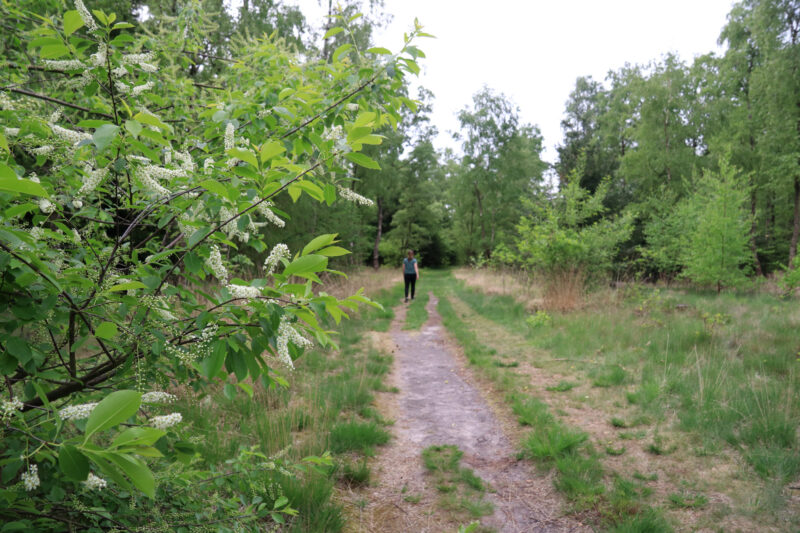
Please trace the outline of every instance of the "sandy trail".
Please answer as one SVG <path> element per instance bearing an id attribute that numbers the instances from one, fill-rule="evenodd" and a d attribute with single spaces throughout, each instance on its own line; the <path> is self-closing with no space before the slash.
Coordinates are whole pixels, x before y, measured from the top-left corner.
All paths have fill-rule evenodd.
<path id="1" fill-rule="evenodd" d="M 480 523 L 499 532 L 538 532 L 589 531 L 584 525 L 564 517 L 562 511 L 563 503 L 553 489 L 551 477 L 538 475 L 531 463 L 515 460 L 516 449 L 504 433 L 500 423 L 476 387 L 469 371 L 464 368 L 446 342 L 441 320 L 436 310 L 437 299 L 432 294 L 427 307 L 429 319 L 419 332 L 401 330 L 405 311 L 399 313 L 390 333 L 395 345 L 395 367 L 391 381 L 401 390 L 390 403 L 389 412 L 395 420 L 393 444 L 383 451 L 376 464 L 379 481 L 375 496 L 382 502 L 383 511 L 373 509 L 369 531 L 446 531 L 447 519 L 437 518 L 442 512 L 435 506 L 436 494 L 425 475 L 420 452 L 430 445 L 453 444 L 464 452 L 462 463 L 490 484 L 492 490 L 485 497 L 495 505 L 495 514 L 483 518 Z M 421 501 L 407 502 L 407 494 L 421 495 Z"/>

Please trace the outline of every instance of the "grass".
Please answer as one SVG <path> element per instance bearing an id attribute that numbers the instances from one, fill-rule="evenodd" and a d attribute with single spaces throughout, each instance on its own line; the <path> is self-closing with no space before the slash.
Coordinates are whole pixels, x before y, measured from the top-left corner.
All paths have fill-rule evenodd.
<path id="1" fill-rule="evenodd" d="M 429 474 L 433 476 L 435 486 L 441 494 L 439 506 L 443 509 L 455 514 L 457 519 L 464 515 L 469 518 L 477 518 L 491 514 L 494 510 L 491 503 L 482 498 L 487 489 L 485 482 L 470 469 L 460 465 L 463 452 L 453 445 L 435 445 L 425 448 L 422 452 L 422 461 Z"/>
<path id="2" fill-rule="evenodd" d="M 545 387 L 547 391 L 556 392 L 565 392 L 569 391 L 579 385 L 573 382 L 562 380 L 557 385 L 549 387 Z"/>
<path id="3" fill-rule="evenodd" d="M 649 495 L 649 490 L 623 491 L 615 486 L 609 489 L 605 482 L 606 473 L 599 456 L 588 442 L 589 437 L 586 432 L 563 424 L 550 413 L 547 404 L 539 399 L 520 392 L 524 385 L 523 377 L 492 364 L 494 355 L 509 357 L 509 353 L 497 352 L 507 347 L 502 342 L 489 346 L 482 344 L 475 332 L 464 319 L 469 317 L 456 311 L 451 299 L 457 298 L 464 301 L 481 316 L 496 314 L 493 319 L 513 329 L 518 324 L 517 333 L 535 334 L 547 328 L 526 328 L 525 321 L 528 314 L 522 306 L 507 296 L 488 296 L 466 289 L 443 276 L 436 291 L 439 298 L 438 308 L 445 326 L 460 343 L 469 362 L 482 372 L 502 391 L 507 391 L 506 400 L 520 424 L 533 428 L 522 443 L 523 455 L 537 462 L 544 468 L 557 470 L 553 483 L 569 500 L 576 511 L 595 513 L 598 525 L 608 528 L 625 523 L 631 514 L 636 515 L 646 512 L 648 516 L 661 517 L 660 512 L 651 509 L 644 501 Z M 621 365 L 610 366 L 606 372 L 596 374 L 595 381 L 605 379 L 609 386 L 619 385 L 629 378 Z M 571 381 L 563 381 L 555 389 L 565 392 L 578 385 Z"/>
<path id="4" fill-rule="evenodd" d="M 529 352 L 546 354 L 547 360 L 528 359 L 533 366 L 571 377 L 570 382 L 583 377 L 596 388 L 584 402 L 597 406 L 596 397 L 623 399 L 615 404 L 627 412 L 611 419 L 614 427 L 643 426 L 635 431 L 619 432 L 617 438 L 642 440 L 660 426 L 671 442 L 693 443 L 684 447 L 646 441 L 643 445 L 653 455 L 743 457 L 743 466 L 738 476 L 748 481 L 756 494 L 741 494 L 742 498 L 765 502 L 758 511 L 760 517 L 771 521 L 786 503 L 772 487 L 785 485 L 800 475 L 797 428 L 800 424 L 800 347 L 796 333 L 800 328 L 800 310 L 795 299 L 782 300 L 771 295 L 749 292 L 716 294 L 690 290 L 668 290 L 634 285 L 624 291 L 601 290 L 589 296 L 583 308 L 569 313 L 553 313 L 545 327 L 530 328 L 528 304 L 509 295 L 490 294 L 490 276 L 484 272 L 480 286 L 488 292 L 477 291 L 459 282 L 446 281 L 441 292 L 464 302 L 481 320 L 491 321 L 515 335 L 526 339 Z M 520 361 L 518 348 L 505 355 Z M 480 359 L 480 349 L 472 348 L 472 359 Z M 503 345 L 485 341 L 489 350 Z"/>
<path id="5" fill-rule="evenodd" d="M 416 297 L 407 304 L 407 310 L 406 317 L 403 329 L 408 330 L 418 330 L 428 319 L 428 313 L 426 309 L 429 299 L 429 294 L 426 290 L 417 294 Z"/>
<path id="6" fill-rule="evenodd" d="M 376 423 L 371 421 L 363 422 L 354 420 L 335 424 L 330 431 L 329 444 L 330 450 L 335 453 L 343 453 L 353 451 L 358 451 L 362 453 L 368 452 L 372 447 L 387 443 L 389 439 L 389 433 L 380 427 Z"/>
<path id="7" fill-rule="evenodd" d="M 328 450 L 335 452 L 331 464 L 303 470 L 295 476 L 282 475 L 275 471 L 266 473 L 263 482 L 275 499 L 284 494 L 299 512 L 282 530 L 302 532 L 337 532 L 343 530 L 345 519 L 341 505 L 333 497 L 337 481 L 350 486 L 363 486 L 369 484 L 371 474 L 366 457 L 374 447 L 386 442 L 389 435 L 383 427 L 387 422 L 371 407 L 375 390 L 383 390 L 383 377 L 390 371 L 392 356 L 364 346 L 362 342 L 363 333 L 369 329 L 387 330 L 394 315 L 391 307 L 399 300 L 399 292 L 396 288 L 371 294 L 384 308 L 364 307 L 358 315 L 337 327 L 339 350 L 314 348 L 295 361 L 296 371 L 288 372 L 279 367 L 275 368 L 290 385 L 284 388 L 275 383 L 267 388 L 256 381 L 252 398 L 243 392 L 226 396 L 222 384 L 207 388 L 207 396 L 191 400 L 185 395 L 179 406 L 184 418 L 202 438 L 203 445 L 198 447 L 201 461 L 213 470 L 243 449 L 252 449 L 268 456 L 279 456 L 296 463 L 306 456 L 322 456 Z M 210 405 L 216 416 L 209 416 Z"/>

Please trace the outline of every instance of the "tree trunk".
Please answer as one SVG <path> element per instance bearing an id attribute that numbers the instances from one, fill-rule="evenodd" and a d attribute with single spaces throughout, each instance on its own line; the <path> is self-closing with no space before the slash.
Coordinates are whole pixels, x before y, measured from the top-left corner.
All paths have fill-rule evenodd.
<path id="1" fill-rule="evenodd" d="M 375 242 L 373 252 L 373 269 L 378 270 L 380 266 L 379 261 L 379 245 L 381 240 L 382 234 L 382 219 L 383 215 L 381 199 L 379 195 L 376 199 L 377 205 L 377 229 Z"/>
<path id="2" fill-rule="evenodd" d="M 486 232 L 485 231 L 485 223 L 483 213 L 482 199 L 480 191 L 477 185 L 478 184 L 474 184 L 474 189 L 477 202 L 479 210 L 479 214 L 481 229 L 481 241 L 480 245 L 484 245 Z"/>
<path id="3" fill-rule="evenodd" d="M 756 239 L 757 228 L 756 211 L 756 203 L 757 199 L 755 190 L 755 186 L 751 193 L 751 216 L 750 239 L 750 247 L 757 276 L 763 276 L 763 272 L 757 252 Z"/>
<path id="4" fill-rule="evenodd" d="M 794 265 L 794 261 L 797 254 L 798 237 L 800 233 L 800 175 L 796 175 L 794 181 L 794 206 L 793 225 L 790 245 L 788 265 L 791 269 Z"/>

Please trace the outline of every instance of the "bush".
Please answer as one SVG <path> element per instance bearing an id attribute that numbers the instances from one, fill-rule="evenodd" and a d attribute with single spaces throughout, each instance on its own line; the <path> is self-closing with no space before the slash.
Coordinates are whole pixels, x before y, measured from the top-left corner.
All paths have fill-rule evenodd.
<path id="1" fill-rule="evenodd" d="M 75 0 L 76 10 L 53 14 L 45 1 L 33 13 L 25 9 L 31 3 L 4 3 L 0 9 L 11 38 L 5 41 L 3 79 L 26 82 L 28 72 L 49 71 L 35 91 L 11 90 L 0 95 L 0 213 L 0 264 L 2 320 L 0 367 L 8 396 L 0 404 L 0 453 L 4 458 L 0 513 L 6 524 L 21 520 L 28 529 L 45 529 L 73 523 L 106 529 L 120 525 L 137 528 L 155 515 L 171 517 L 170 500 L 163 491 L 213 475 L 194 464 L 197 438 L 164 403 L 173 397 L 161 391 L 198 389 L 213 381 L 224 385 L 225 396 L 252 395 L 254 380 L 266 387 L 287 383 L 279 375 L 314 342 L 330 345 L 329 326 L 368 300 L 360 293 L 340 300 L 315 289 L 331 258 L 345 254 L 334 234 L 319 235 L 294 253 L 280 243 L 269 251 L 265 242 L 270 228 L 286 225 L 274 203 L 279 197 L 308 198 L 321 204 L 355 197 L 345 190 L 349 165 L 376 166 L 361 148 L 381 141 L 372 131 L 402 116 L 397 94 L 419 53 L 413 46 L 380 62 L 345 48 L 326 61 L 299 55 L 272 37 L 225 44 L 232 59 L 198 65 L 215 23 L 196 0 L 187 1 L 179 17 L 160 20 L 149 33 Z M 222 522 L 235 515 L 269 519 L 272 515 L 248 496 L 237 503 L 199 509 L 197 519 Z M 260 257 L 254 280 L 237 277 L 252 257 Z M 95 505 L 105 509 L 130 509 L 112 518 L 82 511 Z M 209 83 L 199 83 L 192 75 L 205 68 L 214 75 Z"/>

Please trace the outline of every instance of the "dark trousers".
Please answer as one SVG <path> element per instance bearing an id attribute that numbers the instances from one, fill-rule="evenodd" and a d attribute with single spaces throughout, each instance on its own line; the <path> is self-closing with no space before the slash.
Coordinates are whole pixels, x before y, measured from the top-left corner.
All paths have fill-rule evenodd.
<path id="1" fill-rule="evenodd" d="M 409 274 L 404 272 L 405 292 L 405 297 L 408 298 L 409 294 L 409 286 L 411 293 L 411 297 L 413 300 L 415 293 L 415 285 L 417 277 L 416 273 Z"/>

